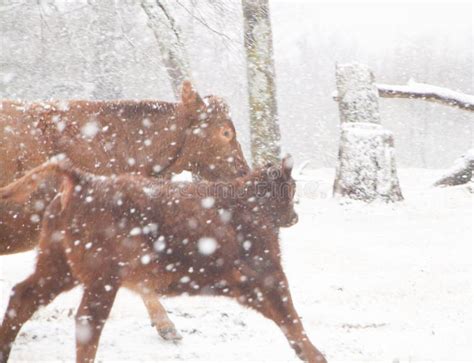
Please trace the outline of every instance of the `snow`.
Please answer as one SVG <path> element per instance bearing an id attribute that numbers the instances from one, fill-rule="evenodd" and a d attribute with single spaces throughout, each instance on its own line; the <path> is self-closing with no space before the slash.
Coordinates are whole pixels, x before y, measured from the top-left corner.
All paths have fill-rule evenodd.
<path id="1" fill-rule="evenodd" d="M 423 360 L 446 361 L 472 361 L 472 196 L 463 186 L 448 188 L 429 187 L 442 170 L 400 169 L 399 176 L 405 201 L 391 204 L 380 203 L 342 202 L 330 197 L 334 173 L 332 169 L 304 170 L 302 180 L 298 182 L 298 203 L 299 223 L 281 233 L 282 258 L 295 305 L 309 336 L 316 346 L 326 353 L 330 361 L 414 361 Z M 272 322 L 226 298 L 196 297 L 161 299 L 184 339 L 176 344 L 163 341 L 151 326 L 141 298 L 121 288 L 101 338 L 97 361 L 112 362 L 122 361 L 279 362 L 298 361 L 282 334 Z M 12 351 L 11 362 L 69 362 L 74 360 L 74 315 L 80 300 L 81 288 L 76 288 L 37 313 L 22 329 Z M 0 257 L 0 312 L 5 311 L 11 287 L 29 274 L 33 267 L 35 252 Z M 87 321 L 79 334 L 87 340 Z"/>
<path id="2" fill-rule="evenodd" d="M 159 173 L 162 169 L 161 165 L 156 164 L 156 165 L 153 166 L 153 170 L 155 173 Z"/>
<path id="3" fill-rule="evenodd" d="M 193 179 L 192 175 L 193 174 L 188 171 L 184 170 L 178 174 L 174 174 L 172 177 L 172 181 L 177 182 L 192 182 Z"/>
<path id="4" fill-rule="evenodd" d="M 251 241 L 247 240 L 245 240 L 242 244 L 242 245 L 245 251 L 246 249 L 246 251 L 250 250 L 250 249 L 252 245 Z"/>
<path id="5" fill-rule="evenodd" d="M 143 126 L 147 128 L 149 128 L 153 125 L 152 124 L 149 118 L 144 118 L 142 121 Z"/>
<path id="6" fill-rule="evenodd" d="M 213 238 L 209 237 L 203 237 L 199 239 L 198 244 L 198 250 L 201 254 L 205 255 L 209 255 L 213 254 L 216 250 L 218 246 L 218 245 L 217 241 Z"/>
<path id="7" fill-rule="evenodd" d="M 33 223 L 39 223 L 40 221 L 40 216 L 36 214 L 32 214 L 30 218 L 30 221 Z"/>
<path id="8" fill-rule="evenodd" d="M 166 242 L 164 236 L 160 236 L 154 243 L 154 248 L 157 252 L 161 252 L 165 250 L 166 246 Z"/>
<path id="9" fill-rule="evenodd" d="M 84 138 L 90 140 L 94 138 L 99 131 L 99 126 L 97 122 L 95 121 L 91 121 L 87 123 L 81 128 L 81 132 Z"/>
<path id="10" fill-rule="evenodd" d="M 146 265 L 150 263 L 151 259 L 150 255 L 146 254 L 146 255 L 141 256 L 140 260 L 143 265 Z"/>
<path id="11" fill-rule="evenodd" d="M 130 236 L 136 236 L 141 234 L 142 233 L 142 229 L 139 227 L 136 227 L 132 228 L 130 232 L 129 231 Z"/>
<path id="12" fill-rule="evenodd" d="M 201 200 L 201 204 L 203 208 L 208 209 L 213 207 L 215 203 L 215 199 L 212 197 L 206 197 Z"/>

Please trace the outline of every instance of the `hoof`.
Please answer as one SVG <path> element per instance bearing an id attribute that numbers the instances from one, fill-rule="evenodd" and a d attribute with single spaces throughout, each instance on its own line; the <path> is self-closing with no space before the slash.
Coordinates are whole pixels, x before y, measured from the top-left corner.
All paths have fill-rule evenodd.
<path id="1" fill-rule="evenodd" d="M 168 328 L 157 329 L 159 334 L 164 340 L 177 342 L 178 341 L 182 340 L 183 338 L 179 332 L 173 327 L 166 327 Z"/>

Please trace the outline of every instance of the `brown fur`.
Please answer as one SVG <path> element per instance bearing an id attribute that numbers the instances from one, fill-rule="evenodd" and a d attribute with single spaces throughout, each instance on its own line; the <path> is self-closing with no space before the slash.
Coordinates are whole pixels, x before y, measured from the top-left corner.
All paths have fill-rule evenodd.
<path id="1" fill-rule="evenodd" d="M 200 97 L 188 81 L 183 84 L 182 100 L 178 104 L 153 100 L 137 101 L 128 100 L 112 101 L 81 101 L 29 103 L 12 101 L 0 101 L 0 186 L 7 184 L 58 153 L 65 153 L 77 167 L 83 170 L 103 175 L 119 174 L 124 172 L 150 176 L 158 175 L 166 177 L 187 170 L 208 180 L 229 180 L 248 172 L 248 166 L 243 156 L 227 106 L 223 100 L 216 96 Z M 55 193 L 53 180 L 34 195 L 25 206 L 11 205 L 0 205 L 0 255 L 20 252 L 34 248 L 38 240 L 38 222 L 44 211 L 39 207 L 47 205 Z"/>
<path id="2" fill-rule="evenodd" d="M 53 155 L 64 153 L 81 169 L 106 175 L 127 172 L 149 176 L 154 175 L 167 178 L 173 173 L 188 170 L 209 180 L 225 180 L 248 172 L 248 166 L 243 156 L 226 104 L 216 96 L 201 98 L 189 82 L 184 82 L 181 103 L 154 101 L 82 101 L 30 103 L 10 101 L 0 102 L 0 186 L 11 182 Z M 49 178 L 41 183 L 25 204 L 11 202 L 0 204 L 0 256 L 30 250 L 38 244 L 40 223 L 45 209 L 56 193 L 58 182 L 56 178 Z M 179 335 L 156 297 L 141 294 L 152 321 L 161 336 L 166 339 L 180 339 Z M 87 137 L 87 127 L 92 125 L 99 130 L 94 137 Z"/>
<path id="3" fill-rule="evenodd" d="M 23 188 L 44 178 L 50 173 L 59 175 L 62 180 L 62 195 L 56 197 L 48 207 L 42 224 L 39 256 L 35 272 L 23 282 L 15 286 L 0 331 L 0 351 L 5 362 L 15 338 L 23 324 L 28 320 L 41 304 L 46 305 L 62 292 L 67 291 L 77 284 L 84 285 L 84 294 L 76 318 L 76 357 L 78 362 L 90 362 L 94 360 L 102 328 L 108 316 L 118 289 L 123 286 L 139 293 L 173 296 L 185 293 L 193 295 L 220 295 L 234 298 L 242 304 L 255 309 L 277 324 L 301 359 L 310 362 L 325 362 L 324 357 L 311 343 L 293 306 L 287 280 L 281 265 L 278 237 L 279 225 L 296 223 L 296 215 L 293 209 L 294 182 L 291 176 L 291 168 L 285 160 L 280 168 L 265 168 L 227 184 L 208 183 L 175 184 L 129 175 L 101 177 L 79 171 L 66 163 L 49 163 L 31 172 L 14 184 L 0 190 L 0 198 L 24 198 Z M 214 206 L 203 204 L 203 198 L 214 197 Z M 213 239 L 217 244 L 208 243 L 207 252 L 202 237 Z"/>

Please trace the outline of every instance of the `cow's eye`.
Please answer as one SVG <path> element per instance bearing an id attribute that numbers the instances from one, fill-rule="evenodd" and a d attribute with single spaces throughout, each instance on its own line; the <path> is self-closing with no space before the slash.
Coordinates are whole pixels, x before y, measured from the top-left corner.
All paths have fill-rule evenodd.
<path id="1" fill-rule="evenodd" d="M 232 133 L 230 130 L 226 129 L 224 129 L 221 133 L 222 137 L 228 140 L 232 139 L 233 134 Z"/>

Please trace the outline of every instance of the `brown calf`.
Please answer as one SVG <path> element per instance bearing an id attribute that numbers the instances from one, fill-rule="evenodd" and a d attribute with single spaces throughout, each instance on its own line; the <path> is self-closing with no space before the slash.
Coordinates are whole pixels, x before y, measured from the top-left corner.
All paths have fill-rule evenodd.
<path id="1" fill-rule="evenodd" d="M 0 330 L 0 361 L 6 361 L 15 338 L 21 327 L 41 305 L 46 305 L 61 293 L 79 284 L 84 285 L 84 293 L 76 318 L 76 357 L 78 362 L 93 362 L 101 332 L 120 286 L 126 287 L 143 295 L 175 296 L 185 293 L 193 295 L 220 295 L 235 298 L 241 304 L 254 308 L 279 326 L 300 358 L 309 362 L 325 362 L 324 357 L 311 343 L 293 306 L 286 277 L 281 266 L 278 233 L 279 225 L 290 225 L 297 221 L 292 202 L 295 186 L 291 174 L 291 167 L 286 159 L 280 168 L 264 168 L 228 184 L 202 183 L 179 185 L 167 182 L 159 182 L 137 176 L 100 177 L 82 172 L 65 162 L 44 164 L 13 184 L 0 190 L 0 198 L 23 200 L 48 174 L 58 174 L 63 178 L 62 191 L 47 208 L 41 230 L 40 251 L 35 272 L 23 282 L 15 286 Z"/>

